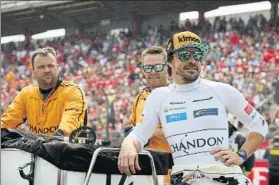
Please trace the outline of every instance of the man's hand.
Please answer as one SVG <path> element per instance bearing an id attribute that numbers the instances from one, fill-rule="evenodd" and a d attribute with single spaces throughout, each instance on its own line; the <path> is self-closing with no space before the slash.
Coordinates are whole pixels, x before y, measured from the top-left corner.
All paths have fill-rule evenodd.
<path id="1" fill-rule="evenodd" d="M 243 158 L 236 153 L 230 150 L 231 149 L 220 148 L 216 148 L 211 151 L 211 155 L 214 155 L 215 160 L 220 160 L 227 166 L 231 165 L 232 164 L 240 165 L 245 162 L 244 161 Z"/>
<path id="2" fill-rule="evenodd" d="M 131 143 L 123 142 L 118 159 L 118 167 L 120 172 L 123 173 L 124 173 L 129 176 L 132 174 L 135 174 L 136 172 L 135 167 L 137 170 L 141 170 L 138 160 L 138 153 L 136 147 Z"/>

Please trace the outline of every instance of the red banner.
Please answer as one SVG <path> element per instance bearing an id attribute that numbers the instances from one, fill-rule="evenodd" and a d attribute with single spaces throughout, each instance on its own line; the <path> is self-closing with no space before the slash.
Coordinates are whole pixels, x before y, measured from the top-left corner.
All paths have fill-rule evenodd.
<path id="1" fill-rule="evenodd" d="M 250 173 L 248 177 L 249 177 L 253 184 L 254 185 L 268 185 L 268 161 L 266 160 L 257 160 L 255 163 L 255 164 L 251 173 Z"/>

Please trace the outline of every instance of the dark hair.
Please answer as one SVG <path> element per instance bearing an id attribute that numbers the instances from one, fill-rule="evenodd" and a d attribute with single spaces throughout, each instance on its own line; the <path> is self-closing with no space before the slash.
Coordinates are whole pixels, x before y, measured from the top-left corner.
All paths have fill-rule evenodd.
<path id="1" fill-rule="evenodd" d="M 167 69 L 167 71 L 169 76 L 172 76 L 172 69 L 168 64 Z"/>
<path id="2" fill-rule="evenodd" d="M 167 50 L 167 62 L 170 63 L 171 63 L 171 62 L 173 59 L 174 58 L 172 49 L 173 47 L 173 41 L 171 38 L 168 42 L 166 52 Z M 168 68 L 167 71 L 169 76 L 172 76 L 172 70 L 170 66 L 168 64 Z"/>
<path id="3" fill-rule="evenodd" d="M 48 53 L 52 54 L 56 59 L 56 50 L 55 52 L 54 48 L 50 47 L 43 47 L 45 48 L 40 48 L 36 50 L 34 54 L 33 54 L 31 59 L 32 63 L 32 67 L 34 70 L 34 60 L 37 55 L 46 56 L 48 55 Z"/>
<path id="4" fill-rule="evenodd" d="M 174 48 L 173 44 L 173 40 L 171 39 L 170 39 L 167 44 L 167 49 L 166 47 L 167 55 L 167 62 L 171 63 L 171 62 L 173 59 L 173 46 Z"/>

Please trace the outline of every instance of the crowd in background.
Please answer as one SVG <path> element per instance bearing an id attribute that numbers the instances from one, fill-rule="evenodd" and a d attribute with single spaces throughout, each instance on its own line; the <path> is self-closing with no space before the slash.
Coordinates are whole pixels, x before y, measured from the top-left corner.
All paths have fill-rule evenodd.
<path id="1" fill-rule="evenodd" d="M 99 131 L 105 130 L 107 120 L 109 124 L 109 130 L 119 133 L 129 124 L 132 103 L 136 95 L 146 84 L 141 77 L 140 71 L 141 53 L 145 48 L 155 45 L 165 45 L 170 35 L 178 31 L 187 30 L 195 32 L 201 36 L 203 42 L 208 43 L 212 49 L 202 64 L 202 76 L 208 79 L 229 83 L 234 86 L 242 92 L 251 105 L 256 106 L 276 91 L 277 77 L 279 73 L 279 27 L 274 26 L 260 14 L 251 18 L 246 25 L 242 19 L 234 19 L 226 20 L 222 18 L 216 18 L 213 24 L 206 20 L 202 25 L 186 20 L 184 25 L 180 25 L 173 20 L 170 25 L 149 26 L 142 34 L 133 35 L 130 30 L 121 32 L 117 35 L 113 35 L 106 33 L 83 33 L 78 31 L 73 35 L 47 40 L 38 40 L 34 41 L 27 37 L 24 42 L 2 44 L 1 58 L 2 64 L 1 68 L 2 82 L 1 89 L 1 113 L 5 110 L 19 91 L 29 83 L 34 83 L 32 76 L 31 56 L 37 48 L 47 46 L 55 48 L 59 65 L 61 78 L 74 81 L 82 87 L 86 94 L 88 105 L 88 125 Z M 273 132 L 278 128 L 279 112 L 274 113 L 269 109 L 279 102 L 275 95 L 275 101 L 273 98 L 261 107 L 260 111 L 270 123 L 270 127 Z"/>

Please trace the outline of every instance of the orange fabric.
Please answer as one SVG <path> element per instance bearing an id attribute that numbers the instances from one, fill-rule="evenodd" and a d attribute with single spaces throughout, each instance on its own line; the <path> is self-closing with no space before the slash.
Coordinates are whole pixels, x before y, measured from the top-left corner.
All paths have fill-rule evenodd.
<path id="1" fill-rule="evenodd" d="M 172 171 L 170 168 L 167 175 L 165 175 L 164 180 L 164 185 L 171 185 L 171 183 L 170 176 Z"/>

